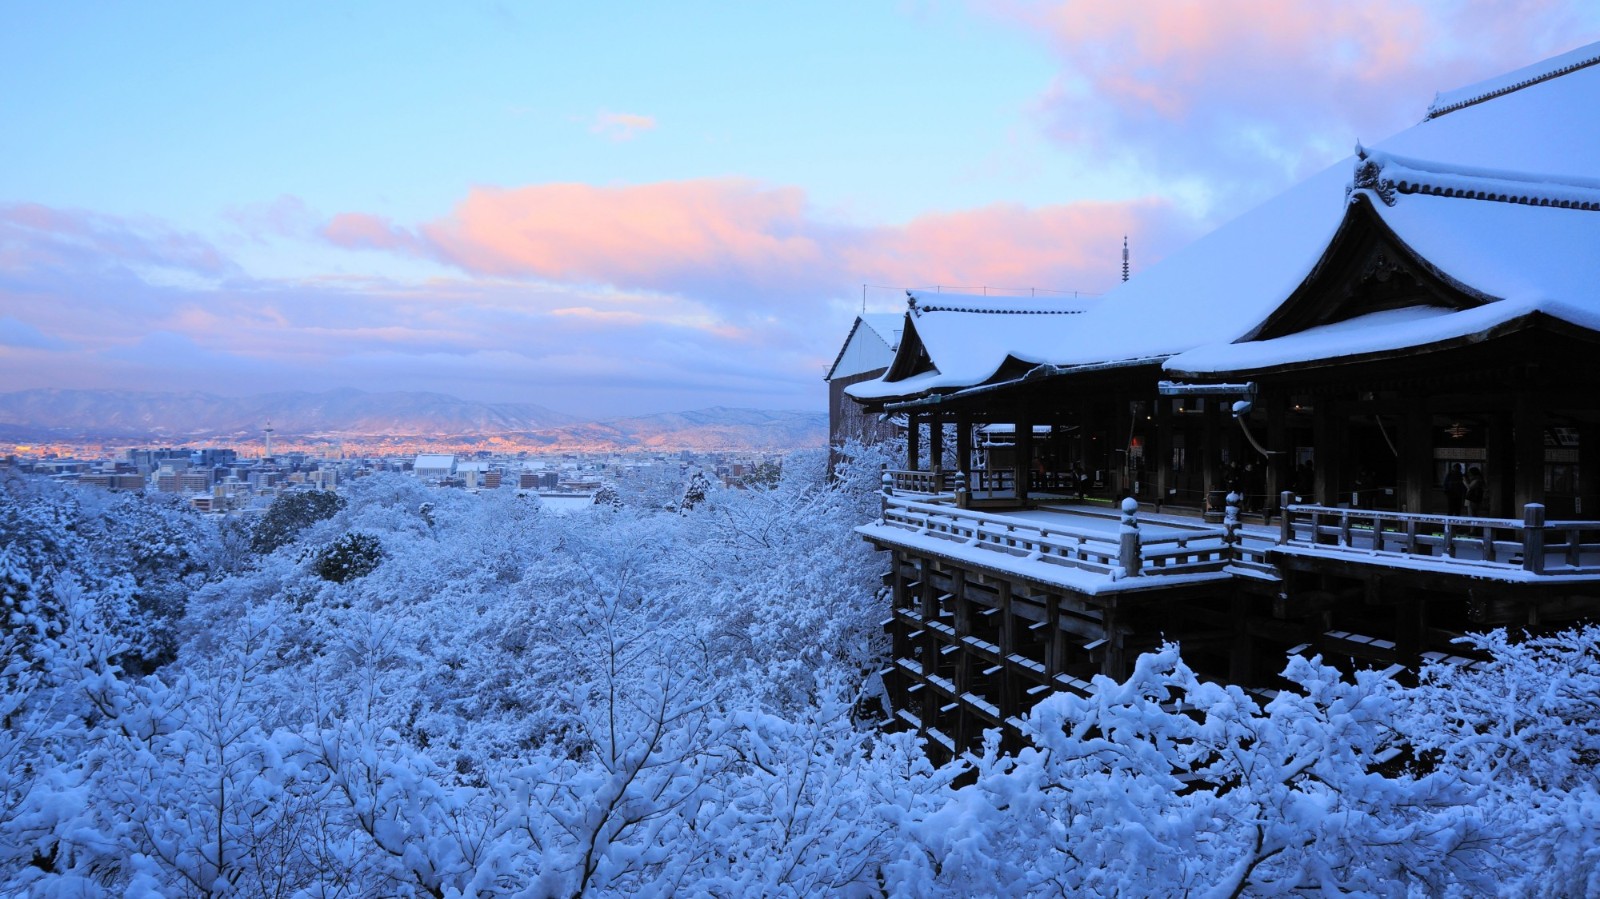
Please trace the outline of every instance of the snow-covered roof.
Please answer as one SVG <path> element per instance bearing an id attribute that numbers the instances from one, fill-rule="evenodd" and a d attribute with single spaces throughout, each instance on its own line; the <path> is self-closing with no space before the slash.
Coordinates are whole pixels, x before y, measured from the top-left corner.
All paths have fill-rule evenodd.
<path id="1" fill-rule="evenodd" d="M 1438 97 L 1429 119 L 1336 164 L 1219 228 L 1070 316 L 971 314 L 959 318 L 912 314 L 912 325 L 936 371 L 902 369 L 907 346 L 884 379 L 850 388 L 859 399 L 904 398 L 984 384 L 1007 358 L 1055 366 L 1048 371 L 1165 359 L 1168 370 L 1183 372 L 1216 372 L 1428 345 L 1480 332 L 1536 311 L 1591 330 L 1600 324 L 1600 117 L 1600 44 L 1594 44 L 1513 73 Z M 1441 278 L 1489 301 L 1493 310 L 1392 310 L 1294 334 L 1246 343 L 1313 273 L 1351 211 L 1351 200 L 1369 201 L 1384 226 Z"/>
<path id="2" fill-rule="evenodd" d="M 870 360 L 867 364 L 871 364 L 882 358 L 884 365 L 891 359 L 900 342 L 905 319 L 904 313 L 863 313 L 857 316 L 833 363 L 824 377 L 825 382 L 839 376 L 862 373 L 840 369 L 850 367 L 847 360 L 855 356 Z M 861 370 L 868 371 L 884 366 L 873 364 L 871 368 Z"/>
<path id="3" fill-rule="evenodd" d="M 414 469 L 453 469 L 455 462 L 455 456 L 451 454 L 419 454 L 414 463 Z"/>
<path id="4" fill-rule="evenodd" d="M 1031 363 L 1047 362 L 1054 348 L 1067 337 L 1097 300 L 1091 298 L 988 296 L 908 291 L 907 331 L 901 341 L 894 362 L 884 379 L 853 385 L 846 392 L 862 400 L 982 383 L 995 375 L 1010 360 Z"/>

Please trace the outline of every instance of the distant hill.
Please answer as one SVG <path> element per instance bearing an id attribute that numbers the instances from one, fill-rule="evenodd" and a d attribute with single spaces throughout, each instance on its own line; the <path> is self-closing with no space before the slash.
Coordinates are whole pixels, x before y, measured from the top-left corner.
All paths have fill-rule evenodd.
<path id="1" fill-rule="evenodd" d="M 0 442 L 66 442 L 133 441 L 172 444 L 204 442 L 243 444 L 260 441 L 264 424 L 271 422 L 277 440 L 340 440 L 358 443 L 369 440 L 454 441 L 494 438 L 497 445 L 567 451 L 620 449 L 773 450 L 826 445 L 826 413 L 717 408 L 589 422 L 534 404 L 473 402 L 442 394 L 418 392 L 370 393 L 346 388 L 325 392 L 282 392 L 243 397 L 224 397 L 198 392 L 37 389 L 0 394 Z"/>

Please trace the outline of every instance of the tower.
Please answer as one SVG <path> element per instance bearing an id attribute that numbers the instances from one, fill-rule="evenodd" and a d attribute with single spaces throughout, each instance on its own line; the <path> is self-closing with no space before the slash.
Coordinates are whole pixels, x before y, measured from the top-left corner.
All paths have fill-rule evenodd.
<path id="1" fill-rule="evenodd" d="M 272 436 L 274 430 L 269 419 L 263 430 L 265 437 L 265 450 L 264 459 L 272 459 Z"/>

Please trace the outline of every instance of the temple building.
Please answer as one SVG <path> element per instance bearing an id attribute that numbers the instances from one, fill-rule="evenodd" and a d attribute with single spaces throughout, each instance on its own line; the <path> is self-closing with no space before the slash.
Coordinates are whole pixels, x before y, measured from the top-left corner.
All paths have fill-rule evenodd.
<path id="1" fill-rule="evenodd" d="M 1090 690 L 1093 674 L 1124 678 L 1136 653 L 1176 639 L 1190 664 L 1211 676 L 1270 691 L 1290 651 L 1406 677 L 1424 660 L 1481 664 L 1454 638 L 1487 627 L 1551 628 L 1600 612 L 1600 519 L 1600 455 L 1600 288 L 1600 44 L 1438 97 L 1422 122 L 1323 171 L 1093 301 L 911 294 L 896 352 L 882 375 L 845 388 L 865 413 L 904 417 L 909 430 L 905 469 L 886 473 L 883 518 L 858 530 L 892 558 L 894 660 L 885 677 L 902 718 L 951 752 L 971 745 L 984 727 L 1007 726 L 1050 689 Z M 996 432 L 1010 434 L 1004 453 L 978 451 Z"/>

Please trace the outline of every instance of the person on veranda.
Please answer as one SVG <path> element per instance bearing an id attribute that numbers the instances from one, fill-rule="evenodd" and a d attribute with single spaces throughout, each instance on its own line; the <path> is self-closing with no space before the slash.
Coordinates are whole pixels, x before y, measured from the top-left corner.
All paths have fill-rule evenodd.
<path id="1" fill-rule="evenodd" d="M 1461 515 L 1466 492 L 1465 477 L 1461 463 L 1449 463 L 1443 484 L 1447 502 L 1447 515 L 1456 516 Z"/>

